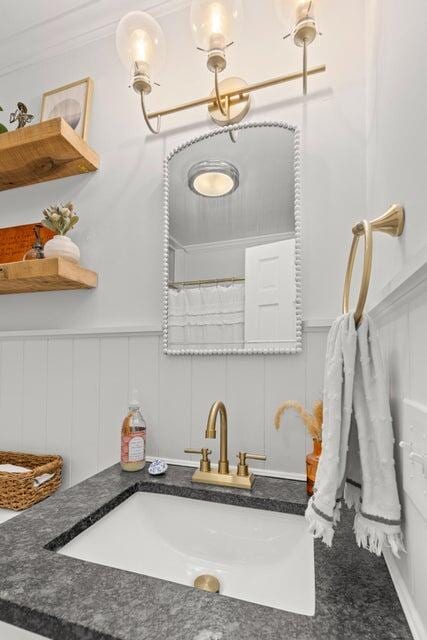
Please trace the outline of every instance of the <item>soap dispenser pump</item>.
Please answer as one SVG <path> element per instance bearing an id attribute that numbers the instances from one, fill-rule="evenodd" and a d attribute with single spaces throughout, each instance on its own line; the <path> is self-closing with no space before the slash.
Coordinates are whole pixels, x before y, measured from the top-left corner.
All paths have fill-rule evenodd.
<path id="1" fill-rule="evenodd" d="M 124 471 L 137 471 L 142 469 L 145 464 L 146 442 L 146 424 L 141 412 L 139 403 L 137 390 L 133 390 L 129 407 L 129 411 L 123 422 L 121 433 L 121 466 Z"/>

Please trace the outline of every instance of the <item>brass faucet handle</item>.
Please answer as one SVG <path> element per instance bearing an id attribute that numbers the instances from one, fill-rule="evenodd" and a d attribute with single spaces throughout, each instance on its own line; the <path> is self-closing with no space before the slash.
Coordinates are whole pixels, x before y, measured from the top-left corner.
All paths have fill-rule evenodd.
<path id="1" fill-rule="evenodd" d="M 195 449 L 187 448 L 183 451 L 186 453 L 193 454 L 198 454 L 202 455 L 204 459 L 207 459 L 207 455 L 208 456 L 213 452 L 209 449 L 205 448 L 199 449 Z"/>
<path id="2" fill-rule="evenodd" d="M 184 450 L 185 453 L 194 454 L 198 454 L 202 456 L 199 467 L 200 471 L 209 472 L 211 471 L 211 464 L 209 459 L 209 455 L 213 452 L 208 448 L 194 449 L 189 448 Z"/>
<path id="3" fill-rule="evenodd" d="M 262 454 L 253 454 L 247 453 L 243 455 L 245 455 L 246 459 L 250 459 L 262 461 L 266 461 L 266 456 Z"/>
<path id="4" fill-rule="evenodd" d="M 249 474 L 249 469 L 246 460 L 249 459 L 264 461 L 266 460 L 266 456 L 261 454 L 252 454 L 244 452 L 240 452 L 236 457 L 239 459 L 239 463 L 237 467 L 237 475 L 241 477 L 247 477 Z"/>

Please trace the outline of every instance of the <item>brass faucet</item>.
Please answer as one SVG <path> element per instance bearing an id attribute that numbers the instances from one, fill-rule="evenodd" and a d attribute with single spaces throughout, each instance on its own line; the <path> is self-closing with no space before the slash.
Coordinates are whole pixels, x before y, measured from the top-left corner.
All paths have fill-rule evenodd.
<path id="1" fill-rule="evenodd" d="M 220 458 L 218 464 L 218 474 L 229 474 L 229 461 L 227 457 L 228 453 L 228 427 L 227 412 L 224 403 L 221 401 L 216 401 L 212 406 L 209 413 L 206 428 L 205 437 L 209 439 L 216 439 L 216 424 L 218 413 L 220 414 Z"/>
<path id="2" fill-rule="evenodd" d="M 227 412 L 223 401 L 216 401 L 212 406 L 209 413 L 205 433 L 205 437 L 209 439 L 216 439 L 216 425 L 218 413 L 220 414 L 220 457 L 217 468 L 211 469 L 209 458 L 210 451 L 206 449 L 194 450 L 196 449 L 185 449 L 185 453 L 197 453 L 202 455 L 199 467 L 194 473 L 192 477 L 192 481 L 202 483 L 247 489 L 251 489 L 255 481 L 254 475 L 250 473 L 246 461 L 247 457 L 257 460 L 266 460 L 265 455 L 253 454 L 248 454 L 240 451 L 238 455 L 239 463 L 236 469 L 230 472 L 228 456 L 228 427 Z"/>

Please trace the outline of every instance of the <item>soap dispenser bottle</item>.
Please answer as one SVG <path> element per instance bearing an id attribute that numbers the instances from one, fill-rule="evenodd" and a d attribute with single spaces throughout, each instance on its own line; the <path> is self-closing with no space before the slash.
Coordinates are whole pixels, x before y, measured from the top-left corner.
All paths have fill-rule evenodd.
<path id="1" fill-rule="evenodd" d="M 129 411 L 123 422 L 121 434 L 121 466 L 124 471 L 137 471 L 142 469 L 145 464 L 146 436 L 146 424 L 141 412 L 136 390 L 133 390 L 131 401 L 129 404 Z"/>

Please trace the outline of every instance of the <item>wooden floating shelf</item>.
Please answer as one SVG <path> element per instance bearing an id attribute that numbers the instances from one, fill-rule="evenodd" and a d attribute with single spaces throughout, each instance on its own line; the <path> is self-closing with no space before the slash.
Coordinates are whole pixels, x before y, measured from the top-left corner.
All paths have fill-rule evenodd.
<path id="1" fill-rule="evenodd" d="M 99 168 L 99 155 L 89 147 L 62 118 L 55 118 L 35 125 L 29 126 L 6 133 L 0 134 L 0 191 L 95 171 Z"/>
<path id="2" fill-rule="evenodd" d="M 91 289 L 97 286 L 97 273 L 84 268 L 63 258 L 49 258 L 45 259 L 32 260 L 9 263 L 0 265 L 0 295 L 19 293 L 81 289 Z"/>

